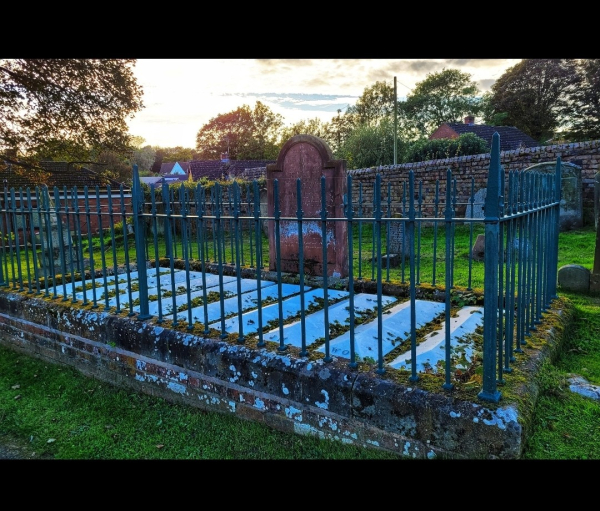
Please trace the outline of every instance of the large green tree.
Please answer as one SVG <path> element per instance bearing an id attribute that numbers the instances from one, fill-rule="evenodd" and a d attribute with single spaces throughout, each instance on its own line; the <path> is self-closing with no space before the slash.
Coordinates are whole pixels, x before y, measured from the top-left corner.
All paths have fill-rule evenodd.
<path id="1" fill-rule="evenodd" d="M 278 140 L 280 130 L 283 125 L 283 118 L 258 100 L 254 108 L 244 105 L 228 113 L 214 117 L 198 131 L 196 138 L 197 159 L 219 159 L 223 153 L 228 153 L 231 159 L 240 160 L 275 159 L 279 151 Z"/>
<path id="2" fill-rule="evenodd" d="M 416 138 L 432 132 L 442 124 L 448 122 L 460 122 L 467 114 L 477 116 L 481 110 L 481 100 L 478 87 L 472 80 L 470 74 L 454 69 L 444 69 L 440 72 L 427 74 L 425 80 L 418 82 L 412 92 L 408 94 L 405 101 L 399 103 L 400 115 L 404 126 L 403 133 L 412 133 L 412 138 Z"/>
<path id="3" fill-rule="evenodd" d="M 580 81 L 574 89 L 571 96 L 572 101 L 567 123 L 567 133 L 566 138 L 574 141 L 593 140 L 600 139 L 600 59 L 582 59 L 577 61 L 576 65 Z"/>
<path id="4" fill-rule="evenodd" d="M 354 105 L 348 107 L 345 115 L 353 117 L 353 125 L 362 125 L 375 126 L 385 119 L 392 117 L 394 113 L 394 102 L 395 98 L 394 91 L 394 87 L 382 81 L 377 81 L 375 84 L 365 89 Z"/>
<path id="5" fill-rule="evenodd" d="M 501 75 L 491 88 L 490 103 L 486 111 L 486 122 L 488 123 L 500 114 L 504 114 L 503 125 L 516 127 L 541 143 L 545 142 L 553 136 L 558 129 L 568 124 L 569 116 L 573 108 L 573 95 L 580 81 L 575 59 L 524 59 Z"/>
<path id="6" fill-rule="evenodd" d="M 131 137 L 128 132 L 127 119 L 143 108 L 141 87 L 137 83 L 132 70 L 136 63 L 135 59 L 0 59 L 0 153 L 26 159 L 94 160 L 105 151 L 124 156 L 131 153 Z"/>

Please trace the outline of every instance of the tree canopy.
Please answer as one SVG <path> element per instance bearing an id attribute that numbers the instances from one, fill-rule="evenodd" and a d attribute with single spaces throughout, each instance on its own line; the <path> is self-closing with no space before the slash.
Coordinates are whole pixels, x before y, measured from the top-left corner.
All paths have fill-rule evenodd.
<path id="1" fill-rule="evenodd" d="M 471 114 L 477 116 L 481 110 L 481 100 L 478 87 L 471 79 L 471 75 L 454 69 L 445 69 L 440 72 L 427 74 L 426 79 L 416 84 L 412 92 L 407 95 L 406 101 L 398 103 L 405 126 L 405 132 L 412 131 L 414 135 L 430 133 L 444 123 L 458 122 L 466 115 Z"/>
<path id="2" fill-rule="evenodd" d="M 490 104 L 487 110 L 487 122 L 495 115 L 504 114 L 504 125 L 515 127 L 542 143 L 552 137 L 557 129 L 568 124 L 569 115 L 573 106 L 572 97 L 579 80 L 576 68 L 576 62 L 572 59 L 525 59 L 506 71 L 491 87 Z"/>
<path id="3" fill-rule="evenodd" d="M 568 133 L 567 138 L 574 141 L 592 140 L 600 139 L 600 59 L 582 59 L 577 62 L 577 69 L 579 80 L 571 95 L 572 100 L 568 122 Z"/>
<path id="4" fill-rule="evenodd" d="M 132 59 L 1 59 L 0 67 L 0 152 L 26 159 L 60 159 L 73 160 L 94 159 L 103 152 L 108 151 L 122 155 L 129 153 L 131 140 L 126 120 L 143 108 L 141 87 L 137 83 L 132 69 L 136 61 Z"/>
<path id="5" fill-rule="evenodd" d="M 196 139 L 196 147 L 199 159 L 220 159 L 222 153 L 228 153 L 230 158 L 238 160 L 246 160 L 275 159 L 278 153 L 278 135 L 283 123 L 283 118 L 258 100 L 253 110 L 247 104 L 228 113 L 214 117 L 198 131 Z"/>

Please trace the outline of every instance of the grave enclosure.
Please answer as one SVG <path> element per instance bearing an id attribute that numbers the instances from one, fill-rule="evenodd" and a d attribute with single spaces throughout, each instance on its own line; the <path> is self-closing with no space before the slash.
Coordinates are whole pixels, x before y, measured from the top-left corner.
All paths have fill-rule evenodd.
<path id="1" fill-rule="evenodd" d="M 353 306 L 352 269 L 347 265 L 350 228 L 344 212 L 344 196 L 348 193 L 345 163 L 331 159 L 331 152 L 322 140 L 302 134 L 285 143 L 275 165 L 267 168 L 268 219 L 268 228 L 270 258 L 268 271 L 219 259 L 216 264 L 206 264 L 200 252 L 209 245 L 193 244 L 227 225 L 238 226 L 237 214 L 216 212 L 217 221 L 211 229 L 203 229 L 212 218 L 177 213 L 159 217 L 140 203 L 139 188 L 133 191 L 135 250 L 129 264 L 111 272 L 94 273 L 103 293 L 92 307 L 83 281 L 79 291 L 73 271 L 65 281 L 52 274 L 54 297 L 35 287 L 37 280 L 27 273 L 12 281 L 5 272 L 5 286 L 0 288 L 0 343 L 52 362 L 71 365 L 90 376 L 194 406 L 264 423 L 276 429 L 389 450 L 403 456 L 418 458 L 518 458 L 523 445 L 532 399 L 502 401 L 495 385 L 500 377 L 511 378 L 509 365 L 517 363 L 508 357 L 499 365 L 496 358 L 518 347 L 531 359 L 548 357 L 554 345 L 552 332 L 547 346 L 520 345 L 508 336 L 516 322 L 526 329 L 544 313 L 558 317 L 557 326 L 568 312 L 553 310 L 550 301 L 555 291 L 555 261 L 548 257 L 527 268 L 534 273 L 536 286 L 518 290 L 520 295 L 531 294 L 524 319 L 507 313 L 497 322 L 499 296 L 510 304 L 509 288 L 502 288 L 495 273 L 488 276 L 492 294 L 486 300 L 483 355 L 483 389 L 469 399 L 457 399 L 451 362 L 442 365 L 442 377 L 434 380 L 435 390 L 425 390 L 426 374 L 417 375 L 416 362 L 405 372 L 384 365 L 382 347 L 407 341 L 416 361 L 416 309 L 424 302 L 414 281 L 401 285 L 386 285 L 384 297 L 382 275 L 372 284 L 373 326 L 367 333 L 378 338 L 370 361 L 329 354 L 327 308 L 322 308 L 325 357 L 310 357 L 284 344 L 284 327 L 299 326 L 283 324 L 281 293 L 272 305 L 252 300 L 252 333 L 262 331 L 261 314 L 279 307 L 278 344 L 252 337 L 243 328 L 249 325 L 240 306 L 237 315 L 204 321 L 209 306 L 225 311 L 225 286 L 242 307 L 247 304 L 239 290 L 253 278 L 257 292 L 263 279 L 276 282 L 268 288 L 277 292 L 283 288 L 280 274 L 330 277 L 349 278 L 348 289 L 315 288 L 310 291 L 317 298 L 349 295 L 344 307 L 351 316 L 362 311 Z M 382 298 L 402 301 L 411 326 L 400 330 L 391 340 L 383 337 Z M 182 233 L 170 241 L 181 244 L 176 252 L 168 245 L 169 259 L 156 255 L 151 239 L 140 239 L 143 223 L 164 223 L 166 232 Z M 446 328 L 433 332 L 450 358 L 450 299 L 448 270 L 444 285 L 425 298 L 435 298 L 436 312 L 445 311 Z M 550 175 L 537 177 L 536 188 L 544 193 L 544 205 L 535 208 L 550 227 L 558 225 L 558 206 Z M 193 278 L 204 301 L 194 324 L 191 307 L 176 313 L 180 304 L 192 304 Z M 547 228 L 548 237 L 536 238 L 539 255 L 552 254 L 554 229 Z M 498 253 L 497 224 L 488 221 L 486 250 Z M 407 236 L 414 236 L 414 208 L 414 193 L 407 203 L 409 214 L 402 220 Z M 207 304 L 208 272 L 221 301 Z M 123 303 L 115 309 L 106 292 L 109 285 Z M 490 158 L 490 174 L 498 176 L 498 150 Z M 507 251 L 515 264 L 524 262 L 511 242 Z M 516 391 L 528 392 L 534 374 L 526 373 L 524 388 Z M 498 206 L 490 198 L 498 195 L 497 191 L 486 198 L 486 211 Z M 358 338 L 360 324 L 344 333 Z M 369 222 L 387 225 L 385 219 L 372 217 Z M 234 227 L 228 240 L 238 247 Z M 178 313 L 190 323 L 175 324 Z M 496 332 L 500 332 L 499 351 L 495 351 Z M 132 277 L 136 276 L 136 295 L 132 294 Z M 513 226 L 520 221 L 517 217 L 506 219 Z M 86 307 L 78 308 L 81 292 Z M 527 364 L 523 371 L 531 371 L 536 364 Z M 449 190 L 443 200 L 450 204 Z M 160 297 L 162 287 L 170 293 Z M 299 247 L 307 239 L 306 251 Z M 498 270 L 497 260 L 489 266 Z"/>

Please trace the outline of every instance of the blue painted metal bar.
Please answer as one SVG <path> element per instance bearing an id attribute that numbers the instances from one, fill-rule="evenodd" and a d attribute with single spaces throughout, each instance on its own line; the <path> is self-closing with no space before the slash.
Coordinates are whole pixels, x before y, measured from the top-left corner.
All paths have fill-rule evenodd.
<path id="1" fill-rule="evenodd" d="M 139 284 L 140 308 L 138 319 L 143 320 L 150 318 L 148 298 L 148 289 L 146 265 L 146 243 L 143 213 L 144 205 L 144 196 L 139 177 L 138 166 L 134 164 L 133 169 L 132 204 L 132 211 L 135 239 L 135 247 Z M 156 212 L 154 188 L 151 186 L 153 208 Z M 155 247 L 157 251 L 158 244 L 155 238 Z M 158 276 L 159 267 L 157 263 L 156 270 Z M 156 222 L 154 232 L 156 233 Z M 157 257 L 159 252 L 156 252 Z"/>
<path id="2" fill-rule="evenodd" d="M 256 268 L 257 290 L 257 297 L 258 309 L 257 313 L 258 325 L 258 335 L 259 337 L 257 346 L 262 347 L 266 345 L 263 336 L 262 300 L 262 287 L 261 283 L 263 262 L 262 261 L 262 224 L 260 206 L 260 195 L 257 181 L 253 181 L 254 193 L 254 205 L 253 209 L 254 217 L 254 234 L 256 238 L 255 248 L 256 250 Z M 278 287 L 279 291 L 281 292 L 281 287 Z"/>
<path id="3" fill-rule="evenodd" d="M 406 222 L 402 234 L 402 246 L 401 271 L 401 282 L 405 284 L 405 257 L 406 251 L 405 246 L 406 248 L 408 240 L 407 233 L 407 228 Z M 406 186 L 406 182 L 403 182 L 402 207 L 402 217 L 405 218 L 407 217 L 406 194 L 407 196 Z"/>
<path id="4" fill-rule="evenodd" d="M 549 288 L 550 296 L 553 300 L 558 297 L 557 292 L 558 253 L 559 243 L 560 221 L 561 182 L 561 157 L 558 155 L 557 160 L 553 186 L 554 199 L 553 214 L 551 218 L 552 240 L 552 258 L 549 265 Z"/>
<path id="5" fill-rule="evenodd" d="M 363 221 L 359 219 L 358 226 L 358 281 L 362 280 L 362 241 Z M 363 195 L 362 183 L 359 183 L 359 192 L 358 211 L 358 215 L 360 219 L 363 215 Z"/>
<path id="6" fill-rule="evenodd" d="M 238 333 L 238 343 L 244 343 L 245 339 L 243 328 L 242 314 L 243 310 L 241 281 L 240 238 L 240 216 L 241 202 L 240 191 L 238 183 L 234 181 L 233 186 L 233 230 L 235 250 L 235 261 L 237 281 L 238 319 L 239 328 Z"/>
<path id="7" fill-rule="evenodd" d="M 456 211 L 457 199 L 457 184 L 455 178 L 452 183 L 453 187 L 452 204 L 452 216 L 454 217 Z M 452 244 L 451 252 L 454 257 L 455 252 L 455 222 L 450 223 L 451 237 L 451 246 Z M 454 278 L 455 260 L 453 256 L 450 262 L 450 266 L 449 270 L 451 275 L 451 287 L 453 288 L 455 283 Z"/>
<path id="8" fill-rule="evenodd" d="M 30 199 L 28 202 L 29 213 L 27 213 L 22 189 L 20 192 L 20 200 L 21 216 L 23 224 L 23 240 L 25 252 L 26 269 L 27 277 L 28 293 L 33 293 L 33 289 L 31 275 L 31 271 L 29 262 L 30 260 L 27 237 L 27 225 L 31 226 L 29 231 L 33 232 L 33 228 L 31 220 L 30 207 Z M 35 239 L 33 239 L 32 248 L 35 254 Z M 26 190 L 26 195 L 30 198 L 29 187 Z"/>
<path id="9" fill-rule="evenodd" d="M 278 350 L 283 351 L 287 349 L 287 347 L 284 343 L 283 324 L 284 320 L 283 309 L 283 303 L 282 280 L 281 275 L 282 271 L 281 264 L 281 258 L 280 221 L 281 213 L 279 203 L 279 184 L 276 178 L 273 183 L 274 189 L 273 188 L 274 212 L 275 244 L 276 252 L 276 265 L 278 288 L 278 317 L 279 339 L 279 345 Z"/>
<path id="10" fill-rule="evenodd" d="M 75 286 L 75 279 L 74 262 L 73 260 L 75 256 L 73 249 L 73 245 L 71 225 L 71 220 L 72 214 L 69 205 L 69 199 L 67 187 L 63 186 L 63 194 L 65 206 L 65 218 L 66 234 L 67 236 L 65 254 L 68 261 L 68 267 L 69 275 L 68 279 L 71 285 L 72 295 L 72 302 L 76 301 L 74 286 Z"/>
<path id="11" fill-rule="evenodd" d="M 501 394 L 497 389 L 496 374 L 497 317 L 498 291 L 498 260 L 499 246 L 498 242 L 499 228 L 499 209 L 498 198 L 500 194 L 500 144 L 499 135 L 496 131 L 492 137 L 492 144 L 485 207 L 485 249 L 484 270 L 485 286 L 484 290 L 483 361 L 483 387 L 478 397 L 483 400 L 495 402 L 499 401 Z"/>
<path id="12" fill-rule="evenodd" d="M 414 197 L 415 193 L 414 170 L 409 170 L 409 189 L 408 196 L 409 204 L 407 230 L 408 236 L 409 257 L 410 289 L 410 310 L 411 338 L 411 375 L 409 378 L 410 381 L 416 381 L 419 379 L 417 371 L 416 319 L 416 288 L 415 265 L 415 224 L 416 214 Z"/>
<path id="13" fill-rule="evenodd" d="M 132 286 L 131 272 L 127 270 L 130 268 L 128 233 L 127 214 L 126 214 L 124 190 L 123 184 L 120 184 L 119 189 L 119 196 L 121 216 L 121 221 L 123 232 L 124 258 L 124 265 L 127 282 L 127 287 L 129 312 L 129 316 L 136 315 L 133 309 Z M 142 260 L 136 258 L 137 264 L 145 264 L 146 260 L 145 256 Z"/>
<path id="14" fill-rule="evenodd" d="M 44 231 L 44 212 L 43 214 L 44 195 L 47 189 L 46 187 L 40 188 L 36 186 L 36 210 L 38 225 L 38 236 L 40 247 L 39 258 L 44 285 L 45 297 L 49 296 L 48 279 L 48 273 L 47 264 L 45 264 L 45 255 L 46 245 Z M 0 274 L 1 276 L 2 265 L 0 262 Z M 0 277 L 0 286 L 2 283 L 2 277 Z M 4 232 L 2 229 L 1 235 L 4 236 Z"/>
<path id="15" fill-rule="evenodd" d="M 347 174 L 347 193 L 344 198 L 345 204 L 345 213 L 347 220 L 348 244 L 348 255 L 349 253 L 348 270 L 349 312 L 349 327 L 350 361 L 348 365 L 351 369 L 359 366 L 356 360 L 355 337 L 355 316 L 354 275 L 353 254 L 354 250 L 353 237 L 353 231 L 354 227 L 353 223 L 352 182 L 352 176 Z"/>
<path id="16" fill-rule="evenodd" d="M 54 246 L 51 225 L 51 211 L 49 190 L 45 187 L 44 192 L 46 227 L 46 238 L 48 241 L 48 249 L 47 258 L 53 290 L 53 298 L 56 299 L 57 297 L 56 276 L 56 272 L 54 264 Z M 47 282 L 45 286 L 49 286 Z M 45 296 L 49 296 L 47 292 Z"/>
<path id="17" fill-rule="evenodd" d="M 516 262 L 515 231 L 516 221 L 515 216 L 516 212 L 516 197 L 517 193 L 516 182 L 516 175 L 514 171 L 509 173 L 508 188 L 508 207 L 507 214 L 509 218 L 507 225 L 507 249 L 506 272 L 506 325 L 505 356 L 506 364 L 504 368 L 504 372 L 511 372 L 510 363 L 515 362 L 514 349 L 515 309 L 515 293 L 516 283 L 515 272 Z"/>
<path id="18" fill-rule="evenodd" d="M 381 226 L 383 213 L 381 206 L 381 175 L 378 173 L 376 177 L 374 193 L 374 246 L 377 245 L 376 256 L 377 282 L 377 331 L 378 335 L 377 352 L 377 367 L 376 372 L 382 375 L 385 371 L 383 360 L 383 333 L 382 287 L 381 244 Z"/>
<path id="19" fill-rule="evenodd" d="M 450 168 L 448 168 L 446 178 L 445 222 L 445 238 L 446 260 L 445 285 L 445 366 L 444 375 L 445 373 L 445 381 L 441 388 L 449 390 L 454 387 L 451 381 L 451 356 L 452 352 L 450 327 L 451 325 L 451 300 L 452 276 L 448 268 L 449 261 L 453 260 L 452 253 L 453 249 L 451 228 L 453 216 L 452 198 L 450 184 L 452 181 L 452 173 Z"/>
<path id="20" fill-rule="evenodd" d="M 202 284 L 202 297 L 204 334 L 206 335 L 210 332 L 208 310 L 207 282 L 206 275 L 206 264 L 207 258 L 204 251 L 209 247 L 205 244 L 206 230 L 205 212 L 206 200 L 206 194 L 201 184 L 198 184 L 195 191 L 196 203 L 196 211 L 198 219 L 199 252 L 199 256 L 201 264 Z"/>
<path id="21" fill-rule="evenodd" d="M 432 278 L 432 285 L 436 286 L 437 255 L 437 248 L 438 226 L 438 222 L 434 220 L 433 225 L 433 255 Z M 434 219 L 437 219 L 439 214 L 439 179 L 437 179 L 436 182 L 434 200 L 434 206 L 433 215 Z"/>
<path id="22" fill-rule="evenodd" d="M 79 206 L 79 197 L 77 187 L 73 187 L 73 209 L 75 222 L 74 223 L 76 239 L 77 240 L 75 245 L 77 250 L 78 276 L 81 280 L 81 284 L 83 289 L 83 304 L 88 305 L 86 286 L 86 274 L 84 262 L 83 245 L 83 239 L 81 226 L 85 225 L 81 217 L 81 212 Z M 73 299 L 75 302 L 75 290 L 73 293 Z"/>
<path id="23" fill-rule="evenodd" d="M 107 187 L 108 211 L 111 242 L 111 249 L 113 264 L 114 286 L 116 310 L 117 314 L 121 312 L 121 295 L 119 287 L 119 267 L 117 255 L 117 249 L 115 235 L 115 229 L 114 212 L 112 198 L 112 191 L 109 184 Z"/>
<path id="24" fill-rule="evenodd" d="M 390 242 L 390 220 L 392 216 L 391 195 L 391 183 L 388 182 L 387 193 L 387 211 L 386 232 L 386 282 L 390 282 L 390 248 L 389 250 Z"/>
<path id="25" fill-rule="evenodd" d="M 297 221 L 298 243 L 299 269 L 299 274 L 301 313 L 301 349 L 300 356 L 307 356 L 308 354 L 306 342 L 306 325 L 305 300 L 304 265 L 304 255 L 303 232 L 303 218 L 302 201 L 301 180 L 299 177 L 296 182 L 297 209 L 296 212 Z"/>
<path id="26" fill-rule="evenodd" d="M 221 338 L 227 338 L 225 321 L 224 306 L 223 273 L 223 260 L 224 256 L 223 251 L 223 246 L 220 240 L 223 234 L 222 221 L 221 185 L 217 182 L 215 185 L 215 195 L 214 210 L 215 222 L 213 236 L 219 240 L 216 245 L 217 253 L 217 261 L 219 281 L 219 298 L 221 315 Z"/>
<path id="27" fill-rule="evenodd" d="M 4 197 L 2 201 L 0 212 L 0 286 L 9 286 L 8 271 L 8 264 L 9 258 L 7 255 L 7 245 L 6 241 L 10 238 L 11 232 L 9 224 L 9 217 L 8 210 L 9 208 L 7 198 L 7 189 L 5 184 L 4 191 Z M 47 279 L 45 278 L 46 290 L 47 288 Z M 8 167 L 10 170 L 10 165 Z"/>
<path id="28" fill-rule="evenodd" d="M 333 359 L 330 354 L 330 337 L 329 314 L 328 273 L 328 267 L 327 246 L 328 242 L 327 231 L 327 215 L 326 188 L 326 179 L 324 175 L 321 178 L 321 209 L 320 213 L 321 221 L 322 251 L 322 259 L 323 290 L 324 294 L 323 299 L 325 346 L 325 362 L 331 362 Z"/>
<path id="29" fill-rule="evenodd" d="M 156 199 L 155 188 L 154 184 L 151 184 L 151 195 L 150 199 L 151 203 L 151 214 L 154 254 L 154 265 L 156 273 L 158 279 L 160 275 L 160 258 L 158 236 L 158 220 Z M 134 186 L 132 191 L 132 195 L 134 226 L 134 231 L 138 233 L 138 229 L 143 229 L 142 224 L 145 220 L 139 217 L 139 196 Z M 149 314 L 148 289 L 147 281 L 145 285 L 146 291 L 143 295 L 140 291 L 140 314 Z M 158 305 L 157 324 L 163 323 L 162 290 L 159 284 L 157 287 L 157 301 Z M 143 248 L 139 246 L 138 236 L 136 236 L 136 257 L 139 262 L 139 250 L 145 250 L 145 243 Z"/>
<path id="30" fill-rule="evenodd" d="M 471 179 L 471 190 L 468 203 L 469 203 L 469 212 L 468 216 L 473 219 L 474 211 L 474 189 L 475 181 L 473 176 Z M 468 282 L 467 286 L 467 290 L 472 290 L 472 275 L 473 257 L 472 250 L 469 250 Z M 473 237 L 474 223 L 470 221 L 469 226 L 469 247 L 472 248 L 473 246 Z"/>
<path id="31" fill-rule="evenodd" d="M 61 211 L 61 204 L 58 187 L 54 186 L 55 206 L 57 224 L 57 228 L 58 234 L 57 238 L 60 262 L 61 277 L 61 281 L 63 288 L 63 301 L 67 301 L 68 299 L 66 288 L 66 279 L 65 277 L 67 272 L 66 267 L 66 256 L 64 246 L 64 242 L 63 223 Z M 20 257 L 19 262 L 20 264 Z"/>
<path id="32" fill-rule="evenodd" d="M 505 301 L 504 288 L 504 280 L 505 252 L 506 248 L 504 240 L 504 223 L 503 219 L 504 215 L 504 190 L 505 176 L 503 167 L 500 167 L 500 181 L 498 203 L 498 214 L 499 218 L 498 233 L 498 244 L 499 248 L 498 259 L 498 295 L 497 340 L 497 381 L 500 385 L 505 383 L 503 376 L 504 360 L 504 349 L 503 345 L 504 339 L 504 305 Z"/>
<path id="33" fill-rule="evenodd" d="M 415 263 L 416 265 L 416 279 L 415 281 L 416 285 L 420 285 L 421 251 L 421 242 L 422 222 L 420 221 L 416 223 L 417 239 L 417 243 Z M 422 180 L 419 181 L 418 202 L 417 217 L 421 218 L 423 214 L 422 208 L 423 204 Z"/>

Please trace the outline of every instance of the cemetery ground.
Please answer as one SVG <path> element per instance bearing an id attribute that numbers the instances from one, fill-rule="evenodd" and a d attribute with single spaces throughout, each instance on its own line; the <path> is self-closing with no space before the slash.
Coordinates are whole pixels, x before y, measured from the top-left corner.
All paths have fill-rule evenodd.
<path id="1" fill-rule="evenodd" d="M 0 459 L 121 459 L 288 460 L 312 459 L 317 460 L 400 460 L 399 456 L 373 449 L 366 449 L 314 437 L 285 434 L 262 425 L 226 415 L 208 412 L 119 388 L 84 376 L 71 368 L 53 365 L 0 347 Z M 572 327 L 568 329 L 562 351 L 553 363 L 545 363 L 539 373 L 540 394 L 536 403 L 533 428 L 521 459 L 567 460 L 600 459 L 600 402 L 570 391 L 569 378 L 576 373 L 593 384 L 600 385 L 600 295 L 566 293 L 559 290 L 559 294 L 572 302 L 574 314 Z M 558 267 L 568 264 L 577 264 L 592 269 L 596 234 L 592 227 L 560 234 Z"/>

